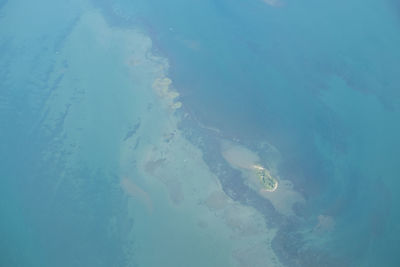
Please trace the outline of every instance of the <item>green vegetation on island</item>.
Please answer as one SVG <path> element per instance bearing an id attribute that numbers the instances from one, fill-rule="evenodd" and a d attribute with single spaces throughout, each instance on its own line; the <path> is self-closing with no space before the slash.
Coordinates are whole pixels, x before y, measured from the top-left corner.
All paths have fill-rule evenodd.
<path id="1" fill-rule="evenodd" d="M 269 171 L 261 166 L 257 165 L 254 165 L 254 167 L 262 185 L 263 185 L 263 189 L 267 191 L 272 192 L 276 190 L 278 186 L 278 181 L 273 177 L 272 176 Z"/>

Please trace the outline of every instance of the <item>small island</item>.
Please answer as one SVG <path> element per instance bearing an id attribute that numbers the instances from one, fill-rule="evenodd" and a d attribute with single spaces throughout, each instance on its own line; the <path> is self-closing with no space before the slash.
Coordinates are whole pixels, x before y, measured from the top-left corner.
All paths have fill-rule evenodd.
<path id="1" fill-rule="evenodd" d="M 260 181 L 263 186 L 263 190 L 270 192 L 272 192 L 276 190 L 278 186 L 278 181 L 270 174 L 269 170 L 268 170 L 263 167 L 259 165 L 253 165 L 253 167 L 256 171 L 258 178 L 259 176 Z"/>

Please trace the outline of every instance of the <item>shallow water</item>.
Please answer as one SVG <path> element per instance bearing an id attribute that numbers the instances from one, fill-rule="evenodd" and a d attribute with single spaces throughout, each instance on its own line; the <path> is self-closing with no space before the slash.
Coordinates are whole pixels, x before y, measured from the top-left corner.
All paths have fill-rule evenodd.
<path id="1" fill-rule="evenodd" d="M 399 148 L 400 120 L 400 65 L 400 11 L 394 1 L 360 0 L 327 2 L 315 1 L 181 1 L 126 0 L 78 1 L 0 1 L 0 173 L 2 178 L 0 186 L 0 245 L 2 266 L 337 266 L 397 266 L 400 261 L 397 251 L 399 236 L 397 204 L 400 200 L 397 194 L 399 166 L 396 154 Z M 275 195 L 263 195 L 249 185 L 241 166 L 255 161 L 272 169 L 281 181 Z M 234 153 L 236 168 L 223 158 L 228 145 L 241 148 L 242 153 Z M 167 91 L 164 87 L 167 77 L 172 81 Z"/>

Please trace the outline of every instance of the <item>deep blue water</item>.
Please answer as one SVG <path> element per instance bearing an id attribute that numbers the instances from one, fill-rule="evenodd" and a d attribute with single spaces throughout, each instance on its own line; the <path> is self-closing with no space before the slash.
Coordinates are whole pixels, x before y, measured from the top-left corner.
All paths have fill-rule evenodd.
<path id="1" fill-rule="evenodd" d="M 307 225 L 315 224 L 318 215 L 329 215 L 336 221 L 333 232 L 322 245 L 312 241 L 303 245 L 317 248 L 336 257 L 349 266 L 398 266 L 400 262 L 398 251 L 400 236 L 398 202 L 400 134 L 400 10 L 395 1 L 383 0 L 295 1 L 287 0 L 282 7 L 271 7 L 262 1 L 224 0 L 161 1 L 147 0 L 104 0 L 91 3 L 101 10 L 109 24 L 122 29 L 138 27 L 153 39 L 155 54 L 168 58 L 170 65 L 169 73 L 186 111 L 198 120 L 248 144 L 267 141 L 277 147 L 281 153 L 280 176 L 293 182 L 296 189 L 306 197 L 306 204 L 296 208 L 303 223 L 294 231 L 307 231 Z M 54 111 L 59 119 L 49 130 L 42 126 L 49 112 L 44 105 L 63 78 L 55 69 L 58 56 L 82 12 L 90 8 L 75 1 L 43 1 L 36 4 L 25 1 L 0 1 L 0 248 L 1 266 L 127 266 L 121 248 L 130 242 L 125 235 L 131 223 L 126 214 L 126 200 L 115 190 L 116 176 L 115 143 L 110 142 L 97 148 L 93 143 L 98 132 L 103 131 L 99 140 L 114 140 L 121 123 L 115 121 L 116 115 L 136 121 L 137 116 L 131 108 L 121 108 L 118 112 L 101 114 L 105 121 L 95 121 L 85 132 L 81 145 L 89 147 L 85 155 L 71 166 L 65 166 L 61 159 L 69 154 L 58 143 L 64 137 L 61 133 L 68 112 Z M 110 94 L 97 96 L 90 101 L 97 113 L 103 107 L 110 111 L 122 106 L 108 101 Z M 64 172 L 80 181 L 80 192 L 76 193 L 76 184 L 67 181 L 54 196 L 53 189 L 59 187 L 54 179 Z M 110 71 L 105 67 L 97 72 L 78 78 L 101 89 L 107 78 L 99 82 L 96 75 Z M 110 216 L 118 219 L 120 232 L 111 236 L 105 234 Z M 79 94 L 79 82 L 72 79 L 69 88 L 76 90 L 71 99 Z M 108 58 L 101 62 L 89 62 L 87 66 L 109 64 L 113 60 Z M 26 15 L 17 8 L 29 10 Z"/>

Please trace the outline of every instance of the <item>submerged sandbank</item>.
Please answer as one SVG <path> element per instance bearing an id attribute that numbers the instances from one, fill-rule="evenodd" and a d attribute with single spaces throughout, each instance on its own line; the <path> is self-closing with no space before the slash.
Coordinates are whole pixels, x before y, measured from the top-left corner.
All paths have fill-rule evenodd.
<path id="1" fill-rule="evenodd" d="M 273 205 L 278 212 L 284 215 L 289 216 L 295 215 L 293 208 L 294 204 L 298 203 L 302 203 L 305 201 L 302 195 L 293 189 L 292 183 L 288 180 L 284 180 L 278 177 L 277 170 L 273 168 L 269 169 L 260 164 L 261 160 L 257 153 L 239 144 L 224 140 L 221 145 L 221 152 L 224 158 L 232 167 L 241 171 L 242 175 L 249 187 L 258 192 L 261 196 L 270 200 Z M 276 166 L 276 163 L 271 162 L 270 166 Z"/>

